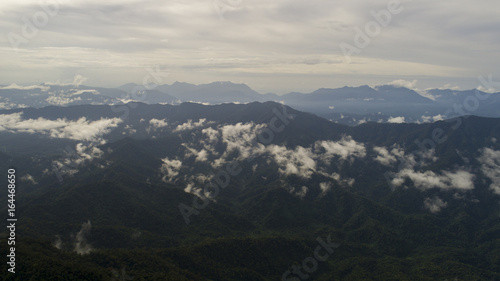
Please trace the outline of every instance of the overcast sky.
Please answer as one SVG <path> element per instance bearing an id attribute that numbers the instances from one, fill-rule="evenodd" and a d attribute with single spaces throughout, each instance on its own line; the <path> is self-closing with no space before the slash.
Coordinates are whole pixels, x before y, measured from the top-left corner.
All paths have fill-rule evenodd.
<path id="1" fill-rule="evenodd" d="M 294 91 L 309 92 L 322 87 L 333 87 L 387 84 L 395 80 L 413 81 L 412 86 L 420 88 L 459 87 L 464 90 L 479 86 L 478 76 L 491 74 L 500 81 L 500 1 L 496 0 L 417 0 L 402 0 L 389 8 L 390 3 L 398 0 L 363 0 L 343 1 L 321 0 L 147 0 L 143 1 L 133 0 L 19 0 L 0 3 L 0 54 L 2 61 L 0 67 L 0 85 L 51 82 L 71 82 L 77 74 L 86 78 L 85 85 L 115 87 L 128 82 L 142 83 L 146 81 L 170 84 L 177 81 L 199 84 L 215 81 L 229 81 L 246 84 L 262 93 L 273 92 L 279 94 Z M 356 49 L 349 58 L 345 56 L 341 46 L 349 45 Z M 374 12 L 390 16 L 375 21 Z M 357 40 L 361 37 L 369 38 L 369 42 Z"/>

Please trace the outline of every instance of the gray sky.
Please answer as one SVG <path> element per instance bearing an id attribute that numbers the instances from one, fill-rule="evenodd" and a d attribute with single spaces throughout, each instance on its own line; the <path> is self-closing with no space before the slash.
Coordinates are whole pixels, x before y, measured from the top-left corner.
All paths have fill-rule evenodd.
<path id="1" fill-rule="evenodd" d="M 85 0 L 22 0 L 18 1 L 3 1 L 0 5 L 0 54 L 2 61 L 0 68 L 0 85 L 51 82 L 71 83 L 76 75 L 87 85 L 113 87 L 129 82 L 141 83 L 145 81 L 171 84 L 180 81 L 198 84 L 216 81 L 229 81 L 246 84 L 261 93 L 272 92 L 279 94 L 294 91 L 309 92 L 322 87 L 333 87 L 388 84 L 395 80 L 415 88 L 446 87 L 475 88 L 480 84 L 476 76 L 492 74 L 495 81 L 500 80 L 500 0 L 443 0 L 439 1 L 421 0 L 361 0 L 357 1 L 305 0 L 179 0 L 163 1 L 113 0 L 107 1 Z M 349 58 L 345 56 L 341 46 L 349 46 L 356 49 Z M 377 21 L 373 13 L 389 16 Z"/>

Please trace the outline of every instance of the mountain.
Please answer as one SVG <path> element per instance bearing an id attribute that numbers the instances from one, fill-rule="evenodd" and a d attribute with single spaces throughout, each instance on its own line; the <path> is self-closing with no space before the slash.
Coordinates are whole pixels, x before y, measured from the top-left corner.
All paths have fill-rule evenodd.
<path id="1" fill-rule="evenodd" d="M 453 111 L 453 116 L 459 116 L 461 111 L 467 111 L 472 112 L 477 115 L 488 117 L 498 117 L 498 107 L 500 104 L 500 97 L 499 93 L 488 93 L 477 90 L 455 91 L 457 90 L 442 90 L 434 89 L 427 92 L 434 98 L 436 103 L 449 106 L 452 105 L 456 108 Z M 450 111 L 449 107 L 447 111 Z"/>
<path id="2" fill-rule="evenodd" d="M 345 87 L 337 89 L 320 89 L 308 94 L 304 94 L 292 93 L 283 97 L 286 104 L 298 109 L 315 113 L 328 119 L 332 119 L 332 113 L 347 115 L 356 115 L 361 116 L 358 120 L 365 119 L 370 115 L 403 116 L 410 122 L 414 122 L 422 118 L 421 116 L 430 112 L 440 112 L 444 111 L 444 107 L 423 96 L 412 90 L 390 86 L 383 86 L 372 88 L 368 86 L 362 86 L 360 87 Z M 378 120 L 388 121 L 381 116 L 376 119 Z"/>
<path id="3" fill-rule="evenodd" d="M 346 126 L 273 102 L 253 102 L 246 104 L 204 105 L 184 102 L 180 105 L 132 103 L 113 105 L 87 105 L 3 110 L 0 118 L 0 170 L 15 168 L 17 181 L 16 195 L 18 256 L 16 276 L 7 274 L 7 263 L 2 264 L 5 280 L 67 280 L 68 275 L 77 280 L 114 280 L 133 278 L 139 280 L 291 280 L 304 277 L 319 280 L 495 280 L 500 278 L 500 224 L 499 219 L 500 119 L 468 116 L 424 124 L 399 124 L 367 122 L 358 126 Z M 9 234 L 4 228 L 0 235 L 5 240 Z M 6 199 L 8 189 L 1 189 L 0 194 Z M 6 242 L 0 248 L 7 252 Z M 0 211 L 8 213 L 5 205 Z"/>
<path id="4" fill-rule="evenodd" d="M 266 101 L 271 97 L 275 97 L 275 95 L 270 94 L 266 95 L 262 95 L 253 90 L 245 84 L 236 84 L 228 81 L 226 82 L 215 82 L 207 84 L 196 85 L 182 82 L 176 82 L 171 85 L 166 84 L 162 85 L 149 85 L 148 88 L 152 88 L 156 90 L 172 97 L 176 100 L 190 102 L 196 102 L 213 104 L 228 103 L 232 102 L 239 103 L 245 103 L 257 101 Z M 132 91 L 133 88 L 140 88 L 141 86 L 131 83 L 119 87 L 119 88 L 128 92 Z"/>
<path id="5" fill-rule="evenodd" d="M 463 91 L 441 90 L 429 90 L 422 94 L 406 88 L 387 85 L 372 87 L 367 86 L 353 87 L 346 87 L 335 89 L 322 88 L 307 94 L 295 92 L 279 96 L 271 93 L 261 95 L 246 85 L 229 82 L 215 82 L 207 84 L 196 85 L 183 82 L 176 82 L 172 84 L 158 85 L 154 84 L 144 85 L 129 83 L 115 89 L 70 85 L 62 86 L 43 84 L 25 87 L 14 85 L 0 88 L 0 110 L 7 109 L 32 107 L 39 108 L 51 105 L 60 106 L 82 105 L 86 104 L 99 105 L 118 105 L 130 102 L 140 102 L 150 104 L 176 104 L 187 102 L 210 104 L 263 102 L 270 101 L 279 102 L 300 110 L 312 113 L 329 120 L 343 124 L 354 126 L 367 122 L 378 122 L 387 123 L 396 122 L 419 123 L 436 121 L 460 116 L 473 115 L 488 117 L 500 117 L 497 108 L 500 98 L 500 93 L 489 94 L 475 90 Z"/>

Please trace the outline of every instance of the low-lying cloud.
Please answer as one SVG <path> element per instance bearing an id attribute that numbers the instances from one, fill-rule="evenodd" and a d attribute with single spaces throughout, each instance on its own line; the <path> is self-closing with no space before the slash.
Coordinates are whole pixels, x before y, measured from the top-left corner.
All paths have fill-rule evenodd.
<path id="1" fill-rule="evenodd" d="M 488 148 L 483 148 L 481 152 L 481 156 L 477 159 L 480 161 L 483 174 L 491 180 L 490 189 L 496 194 L 500 195 L 500 151 L 495 150 Z"/>
<path id="2" fill-rule="evenodd" d="M 119 118 L 111 118 L 113 119 L 101 118 L 100 120 L 92 121 L 87 120 L 86 117 L 81 117 L 77 120 L 68 120 L 65 118 L 59 118 L 55 120 L 51 120 L 43 118 L 33 119 L 22 119 L 23 112 L 19 113 L 7 114 L 0 115 L 0 132 L 5 131 L 16 133 L 39 133 L 54 138 L 91 141 L 109 133 L 111 129 L 116 127 L 123 121 Z"/>
<path id="3" fill-rule="evenodd" d="M 447 202 L 445 202 L 440 198 L 436 196 L 437 197 L 429 198 L 425 198 L 424 203 L 424 207 L 434 214 L 439 212 L 448 205 Z"/>

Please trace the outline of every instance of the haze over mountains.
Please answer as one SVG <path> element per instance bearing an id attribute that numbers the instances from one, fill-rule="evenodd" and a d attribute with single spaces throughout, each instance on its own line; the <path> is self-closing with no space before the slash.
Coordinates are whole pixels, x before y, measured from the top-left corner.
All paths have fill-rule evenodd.
<path id="1" fill-rule="evenodd" d="M 131 83 L 115 88 L 98 88 L 81 85 L 77 86 L 66 85 L 62 86 L 44 84 L 26 87 L 13 85 L 0 88 L 0 108 L 4 109 L 26 107 L 63 106 L 89 104 L 101 104 L 114 105 L 135 101 L 151 104 L 178 104 L 184 102 L 191 102 L 208 104 L 261 102 L 270 101 L 279 102 L 300 110 L 310 112 L 335 122 L 351 125 L 355 125 L 367 122 L 430 122 L 459 116 L 470 115 L 489 117 L 499 117 L 500 93 L 487 93 L 477 90 L 464 90 L 466 91 L 430 89 L 420 93 L 404 87 L 388 85 L 372 87 L 366 86 L 331 89 L 322 88 L 310 93 L 291 93 L 279 96 L 274 94 L 260 94 L 244 84 L 237 84 L 229 82 L 216 82 L 208 84 L 197 85 L 186 83 L 176 82 L 171 85 L 158 85 L 152 84 L 144 86 Z"/>

